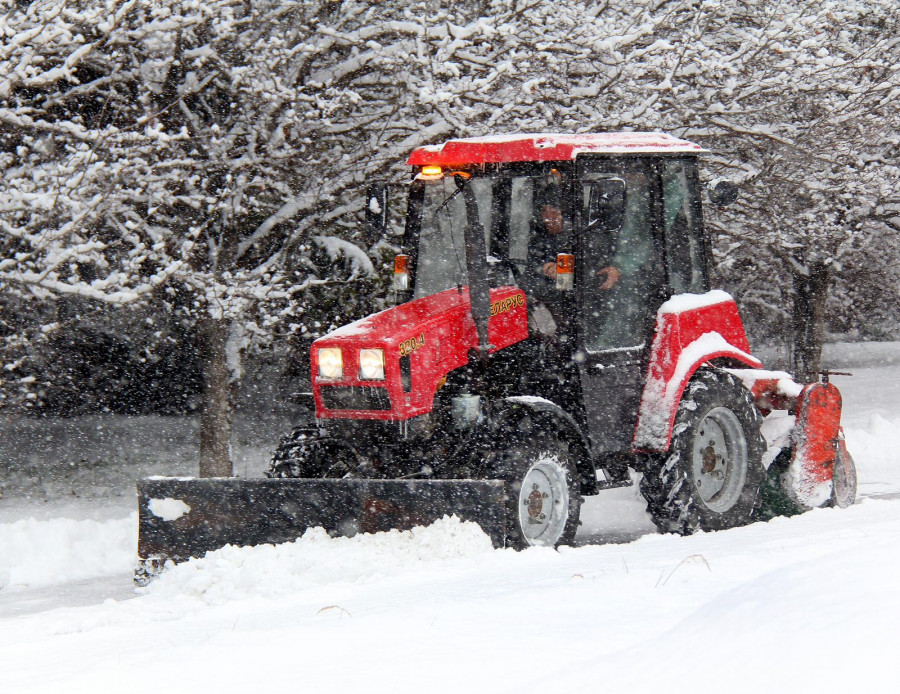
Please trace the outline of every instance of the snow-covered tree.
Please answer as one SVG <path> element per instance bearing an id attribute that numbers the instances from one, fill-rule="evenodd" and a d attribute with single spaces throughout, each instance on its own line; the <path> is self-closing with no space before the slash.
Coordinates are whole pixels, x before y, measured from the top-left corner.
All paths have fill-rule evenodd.
<path id="1" fill-rule="evenodd" d="M 743 200 L 728 211 L 710 215 L 721 273 L 761 322 L 771 314 L 796 316 L 797 370 L 816 370 L 815 344 L 824 324 L 823 287 L 839 284 L 830 309 L 845 315 L 896 277 L 896 268 L 878 252 L 878 241 L 897 225 L 898 13 L 895 0 L 804 1 L 632 0 L 628 2 L 392 0 L 376 3 L 359 0 L 126 0 L 7 3 L 0 12 L 0 169 L 4 170 L 0 202 L 0 283 L 37 296 L 72 295 L 119 305 L 152 297 L 191 313 L 201 330 L 206 378 L 200 473 L 227 474 L 231 391 L 243 346 L 251 339 L 271 339 L 277 326 L 311 330 L 298 299 L 310 285 L 332 280 L 311 267 L 316 251 L 342 261 L 342 279 L 355 281 L 374 272 L 371 259 L 357 247 L 374 243 L 358 228 L 364 188 L 372 178 L 399 174 L 410 148 L 449 137 L 516 131 L 664 130 L 700 141 L 713 151 L 707 162 L 710 177 L 728 175 L 743 184 Z M 880 262 L 875 280 L 860 271 L 861 260 Z M 870 290 L 849 289 L 849 281 L 865 281 Z"/>
<path id="2" fill-rule="evenodd" d="M 702 142 L 714 153 L 706 160 L 710 178 L 727 176 L 743 185 L 743 200 L 727 213 L 710 215 L 720 274 L 752 308 L 750 314 L 773 329 L 789 321 L 797 374 L 805 379 L 818 369 L 828 290 L 851 276 L 864 283 L 866 294 L 877 294 L 888 282 L 895 293 L 900 277 L 890 255 L 870 252 L 896 234 L 898 177 L 897 152 L 900 85 L 900 7 L 892 0 L 864 0 L 852 2 L 640 0 L 604 3 L 559 2 L 549 3 L 492 2 L 480 24 L 466 20 L 464 9 L 430 3 L 422 21 L 431 31 L 447 26 L 450 36 L 432 38 L 429 49 L 418 53 L 424 74 L 410 78 L 435 129 L 448 122 L 456 134 L 555 129 L 578 131 L 628 129 L 664 130 Z M 860 306 L 833 302 L 826 309 L 844 323 Z M 864 257 L 881 261 L 867 273 L 852 269 Z M 860 293 L 842 286 L 833 294 L 845 297 Z"/>
<path id="3" fill-rule="evenodd" d="M 253 337 L 268 338 L 273 322 L 290 323 L 293 315 L 304 311 L 290 300 L 311 284 L 330 281 L 309 273 L 312 250 L 321 249 L 336 267 L 331 274 L 349 282 L 373 274 L 372 262 L 355 244 L 322 235 L 350 205 L 330 205 L 347 189 L 339 148 L 317 135 L 325 119 L 309 119 L 307 108 L 331 108 L 329 97 L 304 96 L 306 39 L 331 43 L 319 30 L 319 17 L 330 15 L 335 3 L 110 1 L 103 4 L 90 2 L 10 4 L 0 26 L 5 39 L 0 58 L 0 155 L 5 173 L 0 209 L 4 251 L 0 279 L 6 286 L 38 296 L 73 296 L 122 306 L 151 298 L 192 314 L 197 322 L 205 381 L 201 423 L 201 474 L 230 474 L 229 456 L 231 409 L 242 349 Z M 320 163 L 326 156 L 331 165 L 323 170 Z"/>

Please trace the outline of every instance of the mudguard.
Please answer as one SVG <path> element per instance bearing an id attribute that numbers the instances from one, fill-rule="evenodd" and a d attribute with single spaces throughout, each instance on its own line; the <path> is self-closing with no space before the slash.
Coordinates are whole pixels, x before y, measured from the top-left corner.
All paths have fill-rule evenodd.
<path id="1" fill-rule="evenodd" d="M 523 409 L 545 417 L 554 423 L 554 429 L 563 434 L 570 442 L 579 446 L 582 452 L 578 457 L 576 465 L 581 476 L 583 493 L 595 493 L 596 471 L 592 460 L 587 452 L 590 450 L 589 443 L 582 430 L 572 416 L 552 401 L 537 396 L 513 396 L 502 399 L 498 405 L 494 414 L 495 428 L 515 427 L 514 420 Z"/>
<path id="2" fill-rule="evenodd" d="M 293 541 L 309 527 L 322 527 L 333 535 L 347 536 L 427 525 L 447 515 L 478 523 L 498 548 L 504 545 L 506 531 L 504 481 L 491 480 L 252 479 L 216 478 L 208 479 L 176 478 L 151 478 L 138 482 L 139 510 L 138 568 L 135 577 L 139 583 L 159 572 L 167 561 L 181 562 L 227 545 L 246 546 Z"/>
<path id="3" fill-rule="evenodd" d="M 667 450 L 670 444 L 674 421 L 683 390 L 697 369 L 713 360 L 722 358 L 754 368 L 760 368 L 763 364 L 749 353 L 750 349 L 736 303 L 730 295 L 720 290 L 714 290 L 701 295 L 687 294 L 674 296 L 658 310 L 647 378 L 640 405 L 633 440 L 634 451 L 659 452 Z"/>

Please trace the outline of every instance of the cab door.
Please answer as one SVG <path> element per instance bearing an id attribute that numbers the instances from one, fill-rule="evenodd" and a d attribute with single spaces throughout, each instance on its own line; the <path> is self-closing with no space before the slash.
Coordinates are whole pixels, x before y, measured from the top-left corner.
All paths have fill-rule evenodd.
<path id="1" fill-rule="evenodd" d="M 662 214 L 659 165 L 648 158 L 614 158 L 586 155 L 577 159 L 575 195 L 578 200 L 577 301 L 579 320 L 577 361 L 579 365 L 586 416 L 593 454 L 598 455 L 629 450 L 646 375 L 648 354 L 657 310 L 667 294 L 661 221 Z M 617 189 L 621 190 L 622 200 L 603 200 L 604 195 L 615 198 Z"/>

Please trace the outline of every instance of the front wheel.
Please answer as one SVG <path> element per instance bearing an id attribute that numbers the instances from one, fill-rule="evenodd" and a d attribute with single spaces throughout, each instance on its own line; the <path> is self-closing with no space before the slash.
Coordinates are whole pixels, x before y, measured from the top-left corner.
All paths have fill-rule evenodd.
<path id="1" fill-rule="evenodd" d="M 272 478 L 339 478 L 355 476 L 358 466 L 355 453 L 346 445 L 334 439 L 322 437 L 316 429 L 298 428 L 283 437 L 274 453 L 266 476 Z"/>
<path id="2" fill-rule="evenodd" d="M 487 473 L 487 477 L 505 480 L 507 484 L 507 545 L 519 549 L 535 546 L 555 546 L 571 543 L 577 530 L 582 499 L 575 466 L 575 456 L 568 443 L 559 437 L 549 427 L 542 429 L 531 417 L 527 416 L 516 425 L 514 436 L 491 452 Z"/>
<path id="3" fill-rule="evenodd" d="M 760 431 L 761 417 L 750 394 L 734 376 L 721 370 L 701 369 L 688 384 L 677 411 L 669 454 L 648 465 L 640 488 L 648 503 L 648 510 L 660 531 L 688 534 L 696 530 L 717 530 L 745 524 L 751 520 L 759 488 L 766 474 L 762 461 L 765 443 Z"/>

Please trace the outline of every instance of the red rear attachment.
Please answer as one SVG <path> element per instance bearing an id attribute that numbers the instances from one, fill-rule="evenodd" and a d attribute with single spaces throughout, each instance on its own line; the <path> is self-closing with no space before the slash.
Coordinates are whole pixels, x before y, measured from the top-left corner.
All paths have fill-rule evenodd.
<path id="1" fill-rule="evenodd" d="M 793 481 L 793 489 L 798 501 L 806 507 L 818 507 L 827 501 L 831 495 L 835 460 L 840 433 L 840 424 L 842 401 L 838 388 L 829 383 L 813 383 L 805 386 L 798 399 L 795 430 L 795 448 L 790 470 Z"/>

